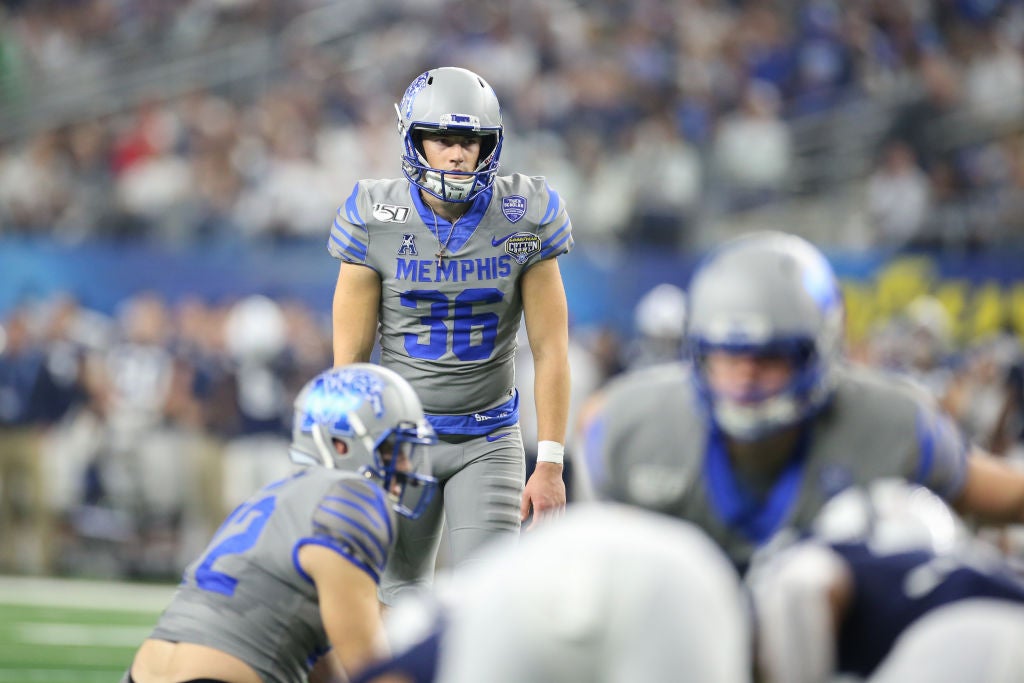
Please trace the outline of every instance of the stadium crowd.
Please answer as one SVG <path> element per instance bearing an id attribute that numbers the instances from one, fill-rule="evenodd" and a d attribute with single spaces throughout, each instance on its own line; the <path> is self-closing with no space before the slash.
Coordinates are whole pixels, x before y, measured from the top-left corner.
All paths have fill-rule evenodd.
<path id="1" fill-rule="evenodd" d="M 502 168 L 546 175 L 572 206 L 582 244 L 634 245 L 641 243 L 687 247 L 708 236 L 700 232 L 724 215 L 827 189 L 831 179 L 853 179 L 863 196 L 861 216 L 873 244 L 976 247 L 1019 240 L 1024 164 L 1020 123 L 1024 118 L 1024 10 L 1018 2 L 749 2 L 731 1 L 548 3 L 407 2 L 396 0 L 340 8 L 332 3 L 259 0 L 160 4 L 134 1 L 7 2 L 0 32 L 0 79 L 6 132 L 0 150 L 0 235 L 43 235 L 71 243 L 98 236 L 183 242 L 321 236 L 340 191 L 359 178 L 385 176 L 398 152 L 388 98 L 427 64 L 464 64 L 478 70 L 500 93 L 511 143 Z M 158 82 L 98 113 L 90 107 L 129 76 L 145 79 L 145 66 L 204 58 L 204 74 L 219 74 L 214 48 L 260 38 L 277 49 L 278 59 L 249 84 L 201 80 L 169 91 Z M 67 100 L 51 125 L 42 125 L 41 93 L 57 91 Z M 868 169 L 851 160 L 851 149 L 866 155 Z M 827 235 L 840 244 L 845 238 L 838 230 Z"/>
<path id="2" fill-rule="evenodd" d="M 106 316 L 64 296 L 11 311 L 0 324 L 0 478 L 4 485 L 3 536 L 15 540 L 5 544 L 2 565 L 6 570 L 121 576 L 173 577 L 221 518 L 255 487 L 285 473 L 291 464 L 280 456 L 288 441 L 293 397 L 305 380 L 330 363 L 329 321 L 302 303 L 255 296 L 220 304 L 188 299 L 172 304 L 156 293 L 146 292 L 127 300 L 115 316 Z M 952 334 L 948 312 L 935 300 L 925 296 L 851 349 L 858 362 L 908 373 L 934 392 L 973 440 L 1006 457 L 1024 460 L 1024 358 L 1016 336 L 999 335 L 962 346 Z M 589 396 L 617 374 L 680 357 L 683 309 L 671 287 L 663 286 L 638 303 L 634 329 L 626 337 L 612 329 L 574 330 L 570 354 L 574 380 L 572 422 Z M 523 335 L 518 374 L 524 401 L 531 401 L 530 363 Z M 535 427 L 529 415 L 522 420 L 527 442 Z M 1007 543 L 1021 543 L 1015 535 L 1006 536 Z"/>

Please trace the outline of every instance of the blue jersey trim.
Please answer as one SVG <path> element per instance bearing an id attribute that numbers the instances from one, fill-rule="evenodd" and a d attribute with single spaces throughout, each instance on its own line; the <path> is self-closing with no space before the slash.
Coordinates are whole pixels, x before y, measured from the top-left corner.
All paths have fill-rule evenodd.
<path id="1" fill-rule="evenodd" d="M 425 416 L 438 434 L 453 435 L 470 435 L 474 436 L 490 434 L 498 428 L 507 427 L 517 424 L 519 419 L 519 391 L 514 391 L 512 399 L 503 404 L 489 410 L 463 415 L 446 415 L 426 414 Z"/>
<path id="2" fill-rule="evenodd" d="M 487 210 L 493 195 L 493 186 L 488 188 L 474 199 L 469 210 L 460 218 L 456 220 L 455 226 L 445 218 L 434 213 L 430 207 L 425 204 L 418 189 L 410 183 L 410 192 L 413 203 L 421 219 L 430 232 L 438 239 L 440 244 L 446 244 L 449 253 L 453 253 L 462 248 L 475 231 Z M 437 228 L 435 232 L 435 218 Z"/>
<path id="3" fill-rule="evenodd" d="M 704 476 L 712 509 L 727 526 L 739 531 L 756 544 L 763 544 L 782 526 L 787 514 L 799 495 L 810 445 L 810 428 L 805 424 L 800 427 L 798 441 L 791 458 L 763 503 L 755 496 L 745 489 L 735 475 L 727 453 L 725 437 L 717 425 L 712 425 L 706 446 Z"/>
<path id="4" fill-rule="evenodd" d="M 545 240 L 541 243 L 541 248 L 546 250 L 553 246 L 563 243 L 568 236 L 564 237 L 554 245 L 551 245 L 553 241 L 565 232 L 570 223 L 568 217 L 565 222 Z"/>
<path id="5" fill-rule="evenodd" d="M 359 512 L 365 513 L 366 512 L 365 508 L 354 502 L 338 496 L 325 496 L 324 500 L 328 501 L 349 507 Z M 370 515 L 366 515 L 367 520 L 379 529 L 385 529 L 384 525 Z"/>
<path id="6" fill-rule="evenodd" d="M 557 192 L 552 189 L 549 185 L 546 185 L 549 197 L 545 212 L 539 224 L 540 225 L 544 225 L 553 220 L 557 215 L 560 204 L 560 198 Z"/>
<path id="7" fill-rule="evenodd" d="M 360 530 L 370 539 L 377 550 L 380 556 L 386 560 L 387 556 L 387 549 L 379 542 L 370 529 L 360 521 L 354 518 L 321 505 L 319 509 L 325 513 L 345 521 Z M 356 545 L 368 556 L 372 556 L 370 549 L 358 539 L 353 537 L 346 537 L 346 540 Z"/>
<path id="8" fill-rule="evenodd" d="M 919 449 L 920 457 L 914 481 L 921 484 L 925 484 L 927 478 L 931 473 L 934 460 L 935 442 L 934 423 L 927 419 L 927 415 L 923 410 L 919 410 L 916 415 L 915 428 Z"/>
<path id="9" fill-rule="evenodd" d="M 583 434 L 584 444 L 584 460 L 591 484 L 595 491 L 601 491 L 609 477 L 606 468 L 607 460 L 604 456 L 604 448 L 607 429 L 607 416 L 602 409 L 586 426 Z"/>
<path id="10" fill-rule="evenodd" d="M 334 225 L 337 231 L 341 233 L 350 240 L 348 243 L 344 242 L 332 231 L 330 238 L 340 248 L 346 253 L 352 257 L 361 261 L 365 261 L 367 253 L 366 247 L 358 242 L 336 222 Z"/>
<path id="11" fill-rule="evenodd" d="M 365 222 L 361 217 L 358 210 L 358 205 L 357 198 L 360 184 L 356 183 L 351 194 L 347 199 L 344 208 L 345 208 L 346 218 L 349 222 L 365 228 Z"/>
<path id="12" fill-rule="evenodd" d="M 333 550 L 348 560 L 355 566 L 369 575 L 375 583 L 379 584 L 380 576 L 379 572 L 355 556 L 350 551 L 339 544 L 323 537 L 308 537 L 299 540 L 293 548 L 292 555 L 293 566 L 301 577 L 310 584 L 315 586 L 315 582 L 302 567 L 299 560 L 299 551 L 306 545 L 318 545 Z"/>
<path id="13" fill-rule="evenodd" d="M 393 538 L 393 533 L 389 508 L 390 506 L 383 488 L 375 484 L 371 489 L 374 495 L 372 498 L 365 495 L 357 489 L 346 483 L 345 490 L 372 506 L 383 518 L 389 541 Z"/>

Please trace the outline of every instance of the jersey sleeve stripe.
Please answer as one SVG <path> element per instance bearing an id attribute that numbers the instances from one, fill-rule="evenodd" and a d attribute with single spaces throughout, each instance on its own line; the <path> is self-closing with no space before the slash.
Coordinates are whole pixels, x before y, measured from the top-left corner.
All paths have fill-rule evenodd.
<path id="1" fill-rule="evenodd" d="M 326 514 L 333 516 L 346 522 L 363 534 L 373 543 L 377 550 L 376 556 L 382 558 L 386 558 L 387 552 L 383 545 L 377 539 L 373 532 L 366 527 L 361 521 L 337 511 L 320 505 L 320 510 Z M 360 539 L 353 535 L 346 535 L 345 539 L 350 542 L 359 547 L 367 557 L 374 557 L 374 554 Z"/>
<path id="2" fill-rule="evenodd" d="M 917 471 L 915 474 L 915 482 L 924 484 L 931 470 L 934 457 L 935 443 L 935 437 L 932 426 L 927 418 L 923 413 L 919 411 L 916 420 L 916 431 L 919 448 L 919 461 Z"/>
<path id="3" fill-rule="evenodd" d="M 547 248 L 543 249 L 540 254 L 542 258 L 546 258 L 555 253 L 563 253 L 568 252 L 575 242 L 572 239 L 571 233 L 565 235 L 561 240 Z"/>
<path id="4" fill-rule="evenodd" d="M 543 225 L 553 220 L 557 215 L 561 203 L 558 193 L 551 189 L 549 185 L 547 187 L 549 198 L 545 213 L 539 225 Z"/>
<path id="5" fill-rule="evenodd" d="M 366 484 L 370 489 L 371 495 L 367 495 L 361 490 L 354 485 L 345 484 L 344 489 L 373 507 L 385 521 L 385 526 L 387 530 L 389 540 L 392 536 L 391 519 L 389 512 L 389 505 L 384 492 L 379 486 Z"/>
<path id="6" fill-rule="evenodd" d="M 292 554 L 292 561 L 294 567 L 302 578 L 309 583 L 315 585 L 313 578 L 304 570 L 298 557 L 300 549 L 306 545 L 317 545 L 331 549 L 344 557 L 354 565 L 369 575 L 375 583 L 379 583 L 380 577 L 380 571 L 383 571 L 383 565 L 378 568 L 372 567 L 348 549 L 328 537 L 305 538 L 294 546 Z"/>
<path id="7" fill-rule="evenodd" d="M 365 222 L 361 217 L 358 210 L 358 205 L 357 198 L 359 190 L 359 185 L 357 182 L 350 196 L 347 199 L 344 206 L 347 220 L 351 223 L 365 228 Z"/>
<path id="8" fill-rule="evenodd" d="M 563 235 L 567 230 L 569 228 L 570 222 L 568 218 L 566 218 L 565 222 L 542 242 L 541 247 L 543 249 L 550 247 L 553 241 Z M 559 244 L 564 241 L 564 236 L 559 242 Z"/>
<path id="9" fill-rule="evenodd" d="M 365 259 L 367 251 L 365 243 L 355 237 L 350 233 L 336 220 L 334 223 L 331 234 L 331 239 L 342 249 L 354 257 L 361 259 Z"/>
<path id="10" fill-rule="evenodd" d="M 365 508 L 354 502 L 340 497 L 330 496 L 326 496 L 323 500 L 328 501 L 349 507 L 361 513 L 365 512 Z M 387 527 L 372 516 L 367 514 L 366 519 L 379 529 L 384 529 Z"/>

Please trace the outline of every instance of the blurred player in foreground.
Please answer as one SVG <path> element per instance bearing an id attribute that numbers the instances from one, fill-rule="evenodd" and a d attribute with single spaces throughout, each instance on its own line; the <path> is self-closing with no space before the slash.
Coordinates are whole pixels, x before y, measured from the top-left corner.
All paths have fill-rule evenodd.
<path id="1" fill-rule="evenodd" d="M 827 683 L 836 673 L 874 680 L 964 683 L 1024 681 L 1024 653 L 1019 646 L 1024 632 L 1024 579 L 994 547 L 971 536 L 952 510 L 927 489 L 895 479 L 878 480 L 866 488 L 854 487 L 836 496 L 824 507 L 811 536 L 792 543 L 781 534 L 757 554 L 746 578 L 758 618 L 758 661 L 762 683 Z M 951 606 L 971 604 L 969 608 L 951 610 Z M 967 619 L 957 626 L 956 615 Z"/>
<path id="2" fill-rule="evenodd" d="M 173 683 L 183 682 L 261 683 L 340 682 L 367 663 L 382 634 L 376 590 L 394 540 L 398 516 L 415 518 L 429 502 L 436 483 L 426 472 L 424 446 L 437 441 L 415 393 L 406 381 L 390 370 L 367 364 L 355 364 L 322 373 L 305 385 L 296 400 L 291 459 L 301 466 L 292 476 L 260 489 L 228 517 L 205 550 L 185 571 L 183 581 L 148 639 L 141 645 L 122 683 Z"/>
<path id="3" fill-rule="evenodd" d="M 703 683 L 740 683 L 750 680 L 750 649 L 748 620 L 737 574 L 720 550 L 694 526 L 624 506 L 582 503 L 569 506 L 565 516 L 524 537 L 519 544 L 496 545 L 478 564 L 439 583 L 439 595 L 401 600 L 389 614 L 389 629 L 394 635 L 395 659 L 369 667 L 357 683 L 481 683 L 609 683 L 699 681 Z"/>
<path id="4" fill-rule="evenodd" d="M 760 232 L 739 237 L 714 250 L 697 269 L 687 287 L 687 338 L 693 362 L 667 365 L 622 378 L 605 390 L 585 429 L 585 460 L 591 484 L 601 497 L 633 504 L 695 522 L 723 547 L 738 566 L 745 567 L 755 549 L 786 527 L 806 528 L 830 497 L 851 485 L 864 485 L 879 478 L 898 477 L 927 486 L 961 511 L 983 520 L 1003 523 L 1024 521 L 1024 473 L 967 442 L 954 423 L 924 390 L 906 380 L 845 362 L 843 351 L 845 311 L 838 282 L 825 256 L 803 238 L 780 232 Z"/>

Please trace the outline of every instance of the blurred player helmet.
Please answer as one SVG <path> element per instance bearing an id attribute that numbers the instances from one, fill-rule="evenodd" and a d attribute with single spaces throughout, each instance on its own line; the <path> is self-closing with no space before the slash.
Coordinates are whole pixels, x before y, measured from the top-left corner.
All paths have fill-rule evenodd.
<path id="1" fill-rule="evenodd" d="M 400 103 L 396 105 L 399 133 L 403 141 L 403 174 L 417 187 L 446 202 L 469 202 L 493 185 L 498 168 L 503 136 L 502 120 L 498 100 L 491 86 L 473 71 L 455 67 L 444 67 L 424 72 L 408 86 Z M 425 131 L 434 131 L 478 135 L 481 139 L 481 150 L 475 171 L 434 169 L 428 165 L 423 149 L 422 136 Z"/>
<path id="2" fill-rule="evenodd" d="M 714 422 L 727 434 L 738 439 L 753 440 L 784 427 L 794 425 L 820 410 L 831 396 L 844 333 L 844 307 L 838 282 L 825 256 L 806 240 L 784 232 L 759 232 L 737 238 L 716 249 L 697 267 L 688 289 L 687 316 L 687 338 L 695 366 L 694 380 Z M 743 401 L 715 394 L 707 381 L 706 358 L 713 351 L 787 358 L 793 366 L 793 377 L 784 388 L 769 395 L 743 397 Z"/>
<path id="3" fill-rule="evenodd" d="M 670 283 L 662 283 L 655 286 L 641 297 L 634 310 L 634 322 L 637 332 L 644 337 L 682 339 L 684 333 L 686 313 L 686 295 L 684 290 Z"/>
<path id="4" fill-rule="evenodd" d="M 431 476 L 424 446 L 436 443 L 436 434 L 425 418 L 419 398 L 407 381 L 391 370 L 369 363 L 357 363 L 323 372 L 308 382 L 296 397 L 290 457 L 295 463 L 355 471 L 375 481 L 392 496 L 395 511 L 409 518 L 419 518 L 434 494 L 436 480 Z M 348 449 L 343 455 L 337 452 L 332 441 L 342 441 Z"/>
<path id="5" fill-rule="evenodd" d="M 948 552 L 964 544 L 970 536 L 964 523 L 940 497 L 923 486 L 910 483 L 902 479 L 887 478 L 874 481 L 865 487 L 851 487 L 832 497 L 816 517 L 813 526 L 815 536 L 833 543 L 866 542 L 877 552 L 889 553 L 926 550 L 938 553 Z"/>

